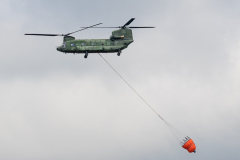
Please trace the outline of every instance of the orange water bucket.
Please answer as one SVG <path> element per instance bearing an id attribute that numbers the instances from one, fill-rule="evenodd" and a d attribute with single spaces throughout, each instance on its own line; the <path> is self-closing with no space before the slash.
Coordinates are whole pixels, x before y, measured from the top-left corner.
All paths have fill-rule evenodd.
<path id="1" fill-rule="evenodd" d="M 189 139 L 182 147 L 187 150 L 188 150 L 189 153 L 195 152 L 196 148 L 196 146 L 192 139 Z"/>

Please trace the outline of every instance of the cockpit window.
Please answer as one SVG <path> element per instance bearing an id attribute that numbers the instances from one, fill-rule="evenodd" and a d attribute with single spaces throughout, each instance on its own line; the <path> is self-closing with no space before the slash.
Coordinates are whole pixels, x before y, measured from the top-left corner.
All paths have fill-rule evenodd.
<path id="1" fill-rule="evenodd" d="M 66 42 L 64 42 L 62 46 L 62 48 L 64 48 L 65 50 L 66 46 Z"/>

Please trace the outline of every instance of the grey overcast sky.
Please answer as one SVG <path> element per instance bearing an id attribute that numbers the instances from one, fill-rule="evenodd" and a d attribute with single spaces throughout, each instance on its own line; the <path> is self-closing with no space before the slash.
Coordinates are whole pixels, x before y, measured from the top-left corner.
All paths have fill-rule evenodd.
<path id="1" fill-rule="evenodd" d="M 240 139 L 240 39 L 240 1 L 236 0 L 151 0 L 147 1 L 137 0 L 86 0 L 58 0 L 0 0 L 0 42 L 1 46 L 0 63 L 0 160 L 77 160 L 81 159 L 92 160 L 142 160 L 177 159 L 184 160 L 188 159 L 201 160 L 205 159 L 232 160 L 240 159 Z M 67 33 L 77 30 L 81 27 L 100 23 L 104 26 L 119 26 L 124 24 L 131 18 L 136 18 L 131 25 L 136 26 L 156 26 L 156 29 L 133 29 L 134 42 L 119 57 L 115 54 L 102 54 L 119 72 L 154 108 L 160 114 L 173 125 L 191 137 L 195 141 L 197 148 L 197 154 L 190 154 L 180 146 L 166 126 L 128 87 L 107 65 L 97 54 L 90 54 L 88 59 L 84 59 L 82 54 L 76 55 L 57 52 L 55 47 L 61 45 L 63 37 L 48 37 L 24 36 L 25 33 Z M 89 29 L 73 35 L 79 39 L 94 39 L 109 38 L 113 29 Z"/>

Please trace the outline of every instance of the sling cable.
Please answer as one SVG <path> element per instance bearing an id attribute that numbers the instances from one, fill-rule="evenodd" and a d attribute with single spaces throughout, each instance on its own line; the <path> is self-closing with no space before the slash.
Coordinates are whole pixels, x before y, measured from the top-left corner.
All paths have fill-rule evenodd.
<path id="1" fill-rule="evenodd" d="M 193 153 L 192 152 L 196 153 L 196 146 L 193 140 L 192 139 L 181 132 L 169 123 L 158 114 L 144 98 L 143 100 L 143 98 L 129 83 L 114 69 L 111 65 L 102 55 L 98 53 L 101 58 L 107 63 L 118 76 L 132 89 L 138 96 L 151 110 L 157 114 L 157 115 L 167 126 L 169 128 L 173 135 L 181 146 L 185 149 L 188 150 L 189 153 Z"/>

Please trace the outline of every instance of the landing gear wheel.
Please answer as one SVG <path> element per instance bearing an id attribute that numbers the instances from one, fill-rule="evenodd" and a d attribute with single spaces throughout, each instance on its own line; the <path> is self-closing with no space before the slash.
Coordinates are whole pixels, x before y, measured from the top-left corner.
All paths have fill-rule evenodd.
<path id="1" fill-rule="evenodd" d="M 117 54 L 117 56 L 120 56 L 121 54 L 121 50 L 119 50 Z"/>
<path id="2" fill-rule="evenodd" d="M 88 53 L 87 50 L 84 56 L 85 60 L 88 56 Z"/>

